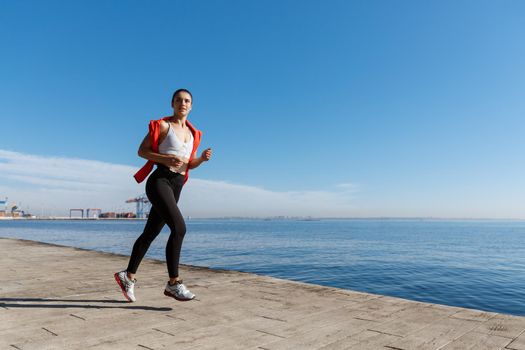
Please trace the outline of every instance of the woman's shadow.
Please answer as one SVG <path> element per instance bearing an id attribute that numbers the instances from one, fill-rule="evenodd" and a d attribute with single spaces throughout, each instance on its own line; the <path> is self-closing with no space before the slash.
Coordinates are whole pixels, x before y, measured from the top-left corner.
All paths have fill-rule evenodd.
<path id="1" fill-rule="evenodd" d="M 169 307 L 154 307 L 148 306 L 130 305 L 131 303 L 126 301 L 105 299 L 100 300 L 90 299 L 64 299 L 56 298 L 58 299 L 50 298 L 0 298 L 0 307 L 7 308 L 72 308 L 95 309 L 113 309 L 117 308 L 134 310 L 157 311 L 165 312 L 168 311 L 172 311 L 173 309 Z M 101 303 L 106 305 L 94 305 L 91 303 Z M 112 305 L 107 305 L 108 304 L 114 304 Z"/>

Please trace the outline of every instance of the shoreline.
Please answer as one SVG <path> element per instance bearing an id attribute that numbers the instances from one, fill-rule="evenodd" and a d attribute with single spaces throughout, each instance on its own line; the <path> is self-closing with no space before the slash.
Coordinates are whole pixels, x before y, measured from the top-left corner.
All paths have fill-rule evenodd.
<path id="1" fill-rule="evenodd" d="M 182 303 L 163 296 L 162 290 L 166 280 L 165 262 L 144 258 L 136 291 L 137 303 L 126 303 L 111 275 L 127 261 L 128 256 L 20 239 L 0 238 L 0 245 L 5 253 L 0 258 L 1 265 L 8 267 L 0 280 L 0 313 L 5 322 L 0 329 L 0 346 L 19 348 L 63 348 L 80 349 L 88 347 L 122 349 L 137 348 L 215 349 L 219 348 L 252 349 L 353 349 L 360 350 L 390 348 L 403 350 L 416 349 L 525 349 L 525 317 L 513 316 L 456 307 L 445 306 L 294 281 L 229 270 L 216 270 L 182 264 L 181 270 L 188 288 L 197 294 L 197 300 Z M 37 272 L 33 267 L 36 261 L 40 267 Z"/>
<path id="2" fill-rule="evenodd" d="M 336 222 L 307 223 L 283 221 L 268 222 L 260 221 L 202 221 L 198 219 L 187 223 L 190 233 L 182 262 L 199 265 L 259 273 L 275 277 L 373 293 L 444 305 L 481 309 L 486 311 L 525 316 L 522 288 L 525 284 L 524 276 L 520 275 L 519 249 L 525 247 L 523 223 L 467 222 Z M 0 236 L 50 242 L 111 252 L 129 254 L 131 246 L 142 229 L 143 221 L 117 221 L 83 222 L 76 220 L 38 221 L 0 223 Z M 162 240 L 168 239 L 169 230 L 165 229 L 150 256 L 163 260 L 165 256 Z M 268 260 L 265 256 L 277 258 Z M 466 270 L 462 264 L 469 264 Z"/>
<path id="3" fill-rule="evenodd" d="M 458 221 L 471 221 L 504 222 L 508 221 L 513 222 L 525 222 L 525 218 L 459 218 L 407 217 L 374 217 L 352 218 L 341 218 L 321 217 L 317 218 L 297 217 L 211 217 L 186 217 L 185 220 L 220 221 L 306 221 L 368 221 L 427 221 L 449 221 L 453 222 Z M 45 221 L 60 220 L 83 221 L 144 221 L 148 218 L 91 218 L 47 217 L 32 217 L 28 218 L 24 217 L 0 217 L 0 222 L 3 220 L 10 221 L 14 220 L 29 221 Z"/>
<path id="4" fill-rule="evenodd" d="M 525 313 L 521 312 L 513 312 L 508 310 L 484 308 L 480 307 L 476 308 L 476 305 L 470 305 L 463 303 L 455 303 L 444 300 L 425 300 L 425 298 L 416 298 L 405 295 L 398 295 L 390 293 L 380 294 L 371 289 L 356 289 L 346 286 L 339 286 L 329 283 L 316 283 L 310 279 L 304 279 L 291 275 L 286 276 L 264 272 L 258 272 L 251 269 L 237 269 L 226 266 L 217 267 L 202 265 L 197 265 L 189 263 L 182 263 L 179 265 L 200 269 L 207 269 L 213 271 L 226 271 L 252 274 L 264 277 L 277 278 L 292 282 L 302 283 L 316 285 L 328 288 L 333 288 L 361 293 L 378 294 L 386 297 L 399 298 L 412 301 L 444 306 L 449 307 L 454 307 L 477 310 L 484 312 L 501 314 L 518 317 L 525 317 Z M 69 245 L 51 242 L 39 241 L 32 239 L 13 237 L 8 237 L 0 236 L 0 240 L 5 239 L 11 239 L 29 243 L 33 243 L 51 246 L 59 248 L 70 248 L 82 251 L 105 254 L 110 254 L 129 258 L 129 254 L 125 253 L 108 250 L 92 248 L 82 247 L 75 245 Z M 166 264 L 166 260 L 163 258 L 149 256 L 148 259 L 161 264 Z"/>

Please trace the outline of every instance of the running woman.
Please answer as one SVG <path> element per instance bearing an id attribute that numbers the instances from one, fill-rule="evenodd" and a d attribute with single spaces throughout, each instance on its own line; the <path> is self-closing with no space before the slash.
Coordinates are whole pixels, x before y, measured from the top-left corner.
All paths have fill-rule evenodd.
<path id="1" fill-rule="evenodd" d="M 177 204 L 183 186 L 187 180 L 190 169 L 194 169 L 210 159 L 212 155 L 211 148 L 205 149 L 199 157 L 195 156 L 200 142 L 202 133 L 186 119 L 192 108 L 193 98 L 191 92 L 185 89 L 179 89 L 173 94 L 171 105 L 173 109 L 173 115 L 157 120 L 152 120 L 149 125 L 149 131 L 139 147 L 138 156 L 147 159 L 147 163 L 134 176 L 138 183 L 143 181 L 152 170 L 155 164 L 157 167 L 146 182 L 146 194 L 152 206 L 143 232 L 134 244 L 127 269 L 114 274 L 115 279 L 127 300 L 131 302 L 135 301 L 134 290 L 137 270 L 150 245 L 167 223 L 171 231 L 166 247 L 166 258 L 169 278 L 164 291 L 164 295 L 183 301 L 194 299 L 195 295 L 187 289 L 179 275 L 179 262 L 182 243 L 186 232 L 185 222 Z"/>

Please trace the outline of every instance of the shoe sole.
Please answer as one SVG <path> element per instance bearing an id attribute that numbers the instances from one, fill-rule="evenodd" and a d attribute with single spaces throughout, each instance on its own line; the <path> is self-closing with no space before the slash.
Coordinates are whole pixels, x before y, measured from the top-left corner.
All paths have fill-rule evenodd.
<path id="1" fill-rule="evenodd" d="M 115 272 L 114 277 L 117 283 L 121 289 L 122 292 L 124 296 L 129 302 L 133 302 L 134 301 L 130 299 L 126 293 L 125 288 L 121 282 L 118 276 L 118 273 L 116 273 Z"/>
<path id="2" fill-rule="evenodd" d="M 179 301 L 189 301 L 194 299 L 196 297 L 194 297 L 190 299 L 183 299 L 179 298 L 173 294 L 165 290 L 164 291 L 164 295 L 170 297 L 171 297 Z"/>

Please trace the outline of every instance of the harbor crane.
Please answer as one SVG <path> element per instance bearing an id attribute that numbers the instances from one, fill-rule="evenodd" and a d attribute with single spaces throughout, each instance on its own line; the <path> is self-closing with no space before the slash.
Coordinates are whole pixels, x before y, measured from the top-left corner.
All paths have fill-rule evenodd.
<path id="1" fill-rule="evenodd" d="M 151 204 L 145 194 L 140 195 L 140 196 L 126 200 L 126 203 L 136 203 L 136 217 L 139 218 L 146 218 L 146 214 L 148 213 L 151 208 Z"/>

